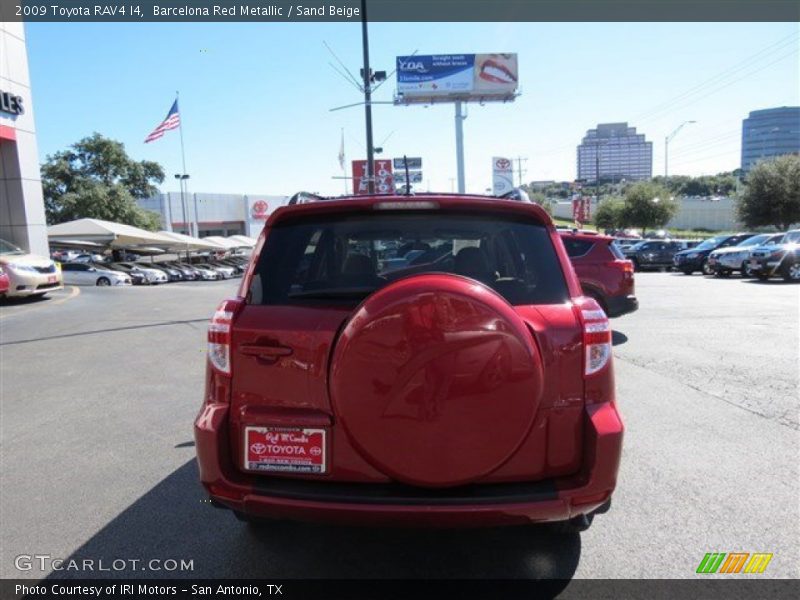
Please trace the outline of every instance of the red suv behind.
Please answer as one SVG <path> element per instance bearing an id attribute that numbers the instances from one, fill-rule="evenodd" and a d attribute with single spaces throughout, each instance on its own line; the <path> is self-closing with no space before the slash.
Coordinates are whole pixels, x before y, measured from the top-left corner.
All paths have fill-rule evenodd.
<path id="1" fill-rule="evenodd" d="M 534 204 L 480 196 L 432 195 L 319 199 L 298 195 L 268 218 L 237 296 L 221 303 L 210 324 L 205 398 L 194 425 L 200 478 L 215 505 L 231 508 L 242 520 L 295 519 L 367 524 L 379 523 L 454 526 L 563 522 L 569 528 L 586 528 L 594 513 L 607 509 L 617 478 L 624 429 L 615 404 L 610 327 L 597 301 L 584 296 L 559 236 L 546 212 Z M 405 265 L 397 261 L 420 249 Z"/>
<path id="2" fill-rule="evenodd" d="M 634 264 L 628 260 L 617 246 L 613 237 L 587 232 L 561 232 L 565 247 L 579 279 L 584 293 L 597 301 L 609 317 L 617 317 L 638 310 L 638 303 L 634 289 Z"/>

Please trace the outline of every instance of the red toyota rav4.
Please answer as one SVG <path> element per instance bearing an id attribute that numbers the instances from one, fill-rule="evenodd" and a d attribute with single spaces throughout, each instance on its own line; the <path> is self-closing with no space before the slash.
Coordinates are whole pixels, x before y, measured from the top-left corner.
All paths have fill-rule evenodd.
<path id="1" fill-rule="evenodd" d="M 595 300 L 584 296 L 561 239 L 545 211 L 532 203 L 479 196 L 429 195 L 324 199 L 299 195 L 268 218 L 237 296 L 220 304 L 210 324 L 205 398 L 194 425 L 200 478 L 215 505 L 230 508 L 243 520 L 300 519 L 346 523 L 462 526 L 560 522 L 568 529 L 583 529 L 610 504 L 620 460 L 623 426 L 615 404 L 610 322 Z"/>

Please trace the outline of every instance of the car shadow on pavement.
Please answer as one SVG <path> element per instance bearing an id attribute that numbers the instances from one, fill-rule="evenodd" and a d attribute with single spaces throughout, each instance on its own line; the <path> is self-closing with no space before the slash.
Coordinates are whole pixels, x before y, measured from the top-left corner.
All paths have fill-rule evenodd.
<path id="1" fill-rule="evenodd" d="M 616 330 L 612 330 L 612 345 L 615 346 L 624 344 L 628 341 L 628 337 L 623 333 Z"/>
<path id="2" fill-rule="evenodd" d="M 45 303 L 50 299 L 49 295 L 35 295 L 31 296 L 20 296 L 14 297 L 0 296 L 0 306 L 12 306 L 31 305 Z"/>
<path id="3" fill-rule="evenodd" d="M 581 538 L 577 533 L 565 534 L 540 526 L 453 530 L 442 529 L 364 528 L 287 523 L 273 529 L 255 529 L 236 520 L 231 512 L 212 507 L 199 483 L 196 462 L 192 460 L 183 465 L 117 516 L 71 555 L 68 560 L 101 560 L 106 567 L 121 559 L 128 561 L 124 569 L 100 572 L 68 570 L 55 571 L 47 578 L 167 578 L 176 577 L 207 578 L 506 578 L 560 579 L 565 586 L 577 568 L 581 551 Z M 148 562 L 154 559 L 166 566 L 166 559 L 193 561 L 193 569 L 185 571 L 147 570 Z M 131 566 L 130 559 L 140 559 L 141 563 Z"/>
<path id="4" fill-rule="evenodd" d="M 743 279 L 742 281 L 749 284 L 766 285 L 791 285 L 798 282 L 788 281 L 781 278 L 771 278 L 766 280 L 762 280 L 755 278 L 749 279 Z"/>

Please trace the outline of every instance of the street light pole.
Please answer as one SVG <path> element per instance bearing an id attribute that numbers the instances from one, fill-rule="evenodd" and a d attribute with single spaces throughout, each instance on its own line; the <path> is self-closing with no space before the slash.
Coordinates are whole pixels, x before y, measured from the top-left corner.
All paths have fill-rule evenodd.
<path id="1" fill-rule="evenodd" d="M 366 142 L 367 148 L 367 160 L 365 172 L 367 179 L 368 191 L 371 195 L 375 193 L 374 162 L 373 134 L 372 127 L 371 94 L 371 75 L 369 61 L 368 25 L 367 16 L 366 0 L 361 0 L 362 22 L 363 69 L 363 81 L 365 105 Z"/>
<path id="2" fill-rule="evenodd" d="M 183 221 L 184 226 L 186 226 L 188 231 L 188 235 L 192 235 L 191 229 L 187 220 L 185 197 L 186 180 L 189 179 L 189 175 L 185 173 L 180 174 L 174 174 L 175 179 L 179 180 Z M 196 219 L 196 209 L 195 207 L 195 221 Z"/>
<path id="3" fill-rule="evenodd" d="M 697 122 L 694 120 L 688 120 L 690 121 L 685 121 L 678 126 L 672 133 L 665 137 L 665 166 L 664 177 L 667 178 L 668 176 L 668 151 L 669 143 L 678 133 L 684 126 L 688 124 L 693 124 Z"/>
<path id="4" fill-rule="evenodd" d="M 174 176 L 179 182 L 180 194 L 182 214 L 183 227 L 187 226 L 186 208 L 184 196 L 184 191 L 183 178 L 181 174 L 175 174 Z"/>

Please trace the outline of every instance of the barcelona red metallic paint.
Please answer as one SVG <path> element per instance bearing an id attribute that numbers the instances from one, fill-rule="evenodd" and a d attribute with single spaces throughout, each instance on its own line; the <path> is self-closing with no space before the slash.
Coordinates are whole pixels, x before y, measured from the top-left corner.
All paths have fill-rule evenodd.
<path id="1" fill-rule="evenodd" d="M 278 209 L 269 216 L 241 285 L 230 335 L 231 377 L 209 366 L 203 405 L 194 425 L 201 482 L 217 503 L 253 516 L 348 523 L 443 526 L 482 526 L 564 520 L 590 513 L 607 501 L 615 488 L 624 430 L 615 405 L 612 362 L 591 376 L 584 376 L 586 338 L 580 311 L 600 309 L 595 301 L 583 297 L 580 284 L 557 232 L 546 213 L 537 205 L 482 197 L 433 195 L 413 197 L 415 201 L 432 200 L 440 206 L 430 214 L 452 210 L 473 212 L 480 218 L 498 214 L 545 222 L 572 301 L 561 304 L 513 306 L 484 285 L 455 275 L 417 275 L 380 288 L 354 310 L 335 305 L 269 306 L 248 303 L 247 297 L 259 256 L 272 227 L 285 220 L 371 210 L 378 202 L 403 202 L 403 197 L 370 197 L 310 203 Z M 244 429 L 249 426 L 325 428 L 329 469 L 324 475 L 251 473 L 243 468 Z M 525 485 L 536 481 L 553 491 L 546 497 L 451 502 L 414 503 L 332 499 L 325 496 L 326 485 L 343 485 L 357 494 L 361 485 L 400 485 L 427 491 L 471 489 L 464 486 Z M 264 481 L 307 482 L 320 496 L 298 497 L 270 493 Z"/>
<path id="2" fill-rule="evenodd" d="M 539 402 L 543 381 L 540 356 L 524 322 L 503 298 L 479 282 L 447 273 L 407 277 L 373 293 L 353 314 L 337 342 L 331 373 L 331 392 L 334 411 L 357 451 L 380 471 L 396 481 L 423 486 L 446 486 L 466 483 L 481 478 L 497 468 L 520 446 L 532 424 Z"/>
<path id="3" fill-rule="evenodd" d="M 584 240 L 593 244 L 591 249 L 586 255 L 571 257 L 571 261 L 584 293 L 598 300 L 607 314 L 612 317 L 620 316 L 629 312 L 635 311 L 638 307 L 635 294 L 634 273 L 633 263 L 629 260 L 615 257 L 609 247 L 615 238 L 601 234 L 571 233 L 561 233 L 564 239 Z"/>

